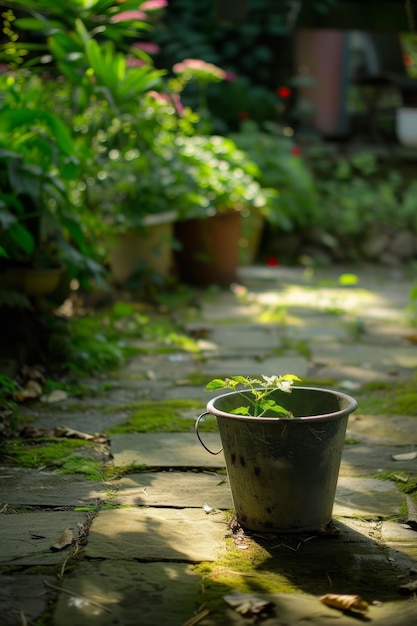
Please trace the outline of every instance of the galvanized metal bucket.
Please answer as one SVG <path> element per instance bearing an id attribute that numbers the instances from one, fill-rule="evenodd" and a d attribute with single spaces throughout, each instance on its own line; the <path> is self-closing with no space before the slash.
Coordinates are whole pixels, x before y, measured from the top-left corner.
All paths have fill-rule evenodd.
<path id="1" fill-rule="evenodd" d="M 294 387 L 291 393 L 284 393 L 278 390 L 273 399 L 292 413 L 295 418 L 257 417 L 238 416 L 229 412 L 242 405 L 242 392 L 230 392 L 211 399 L 207 405 L 207 410 L 196 420 L 196 433 L 203 446 L 210 452 L 202 440 L 197 426 L 207 413 L 216 416 L 223 449 L 232 496 L 238 522 L 246 529 L 261 532 L 299 533 L 318 530 L 327 526 L 331 519 L 346 431 L 349 416 L 357 407 L 357 401 L 348 395 L 334 390 L 304 387 Z"/>

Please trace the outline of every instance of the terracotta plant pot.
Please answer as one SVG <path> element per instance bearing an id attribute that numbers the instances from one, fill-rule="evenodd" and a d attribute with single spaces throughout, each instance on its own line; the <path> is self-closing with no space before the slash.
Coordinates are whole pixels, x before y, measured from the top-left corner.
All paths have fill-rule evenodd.
<path id="1" fill-rule="evenodd" d="M 113 279 L 116 284 L 122 285 L 139 270 L 143 267 L 160 275 L 166 277 L 170 274 L 173 263 L 172 252 L 173 224 L 177 214 L 170 212 L 157 215 L 149 215 L 144 221 L 143 228 L 131 229 L 123 233 L 112 235 L 109 239 L 108 246 L 109 264 Z"/>
<path id="2" fill-rule="evenodd" d="M 174 230 L 176 239 L 180 248 L 175 254 L 177 268 L 180 278 L 185 282 L 198 286 L 206 286 L 214 284 L 225 288 L 237 280 L 237 272 L 239 265 L 239 240 L 241 235 L 240 224 L 240 215 L 238 211 L 231 210 L 223 213 L 219 213 L 211 217 L 200 219 L 191 219 L 177 222 Z"/>

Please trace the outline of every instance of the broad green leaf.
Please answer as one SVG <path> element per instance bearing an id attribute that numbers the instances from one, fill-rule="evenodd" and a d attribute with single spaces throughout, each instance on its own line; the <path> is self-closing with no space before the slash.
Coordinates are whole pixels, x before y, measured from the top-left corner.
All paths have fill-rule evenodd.
<path id="1" fill-rule="evenodd" d="M 8 233 L 12 241 L 24 252 L 29 255 L 33 253 L 35 248 L 35 243 L 33 237 L 29 231 L 20 223 L 17 222 L 12 225 L 8 231 Z"/>
<path id="2" fill-rule="evenodd" d="M 213 391 L 218 389 L 227 388 L 227 386 L 226 382 L 220 379 L 214 379 L 206 385 L 205 390 L 206 391 Z"/>

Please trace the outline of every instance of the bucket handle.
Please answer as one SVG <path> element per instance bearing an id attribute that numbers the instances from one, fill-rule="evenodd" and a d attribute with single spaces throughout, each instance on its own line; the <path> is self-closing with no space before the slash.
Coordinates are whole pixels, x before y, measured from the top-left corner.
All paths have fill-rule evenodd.
<path id="1" fill-rule="evenodd" d="M 217 455 L 221 453 L 223 449 L 223 447 L 221 447 L 219 451 L 215 452 L 214 452 L 208 448 L 202 440 L 200 434 L 198 430 L 199 423 L 201 419 L 207 415 L 213 415 L 209 412 L 205 410 L 197 419 L 195 425 L 195 432 L 199 441 L 204 448 L 211 454 L 213 455 Z"/>

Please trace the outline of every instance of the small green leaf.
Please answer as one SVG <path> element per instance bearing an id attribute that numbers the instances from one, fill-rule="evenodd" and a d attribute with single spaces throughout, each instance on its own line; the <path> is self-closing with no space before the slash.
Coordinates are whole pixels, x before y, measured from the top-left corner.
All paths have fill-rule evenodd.
<path id="1" fill-rule="evenodd" d="M 301 380 L 298 376 L 291 374 L 286 374 L 282 376 L 281 375 L 281 380 L 286 381 L 290 380 L 294 381 L 301 382 Z"/>
<path id="2" fill-rule="evenodd" d="M 226 381 L 219 379 L 215 379 L 213 380 L 207 384 L 204 390 L 207 391 L 213 391 L 218 389 L 227 388 L 227 385 Z"/>
<path id="3" fill-rule="evenodd" d="M 231 414 L 244 415 L 250 415 L 250 411 L 248 406 L 242 406 L 230 411 Z"/>
<path id="4" fill-rule="evenodd" d="M 358 277 L 354 274 L 350 273 L 344 273 L 339 277 L 338 281 L 340 285 L 348 286 L 352 285 L 356 285 L 359 281 Z"/>
<path id="5" fill-rule="evenodd" d="M 248 378 L 241 376 L 233 376 L 232 379 L 234 381 L 241 384 L 246 385 L 250 382 L 248 379 Z"/>

